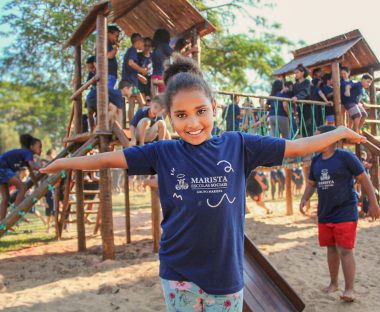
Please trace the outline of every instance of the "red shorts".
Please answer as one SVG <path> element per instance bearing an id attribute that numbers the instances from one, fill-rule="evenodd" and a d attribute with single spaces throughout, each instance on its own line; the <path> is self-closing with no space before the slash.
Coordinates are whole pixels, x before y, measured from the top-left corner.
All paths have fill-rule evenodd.
<path id="1" fill-rule="evenodd" d="M 355 245 L 356 235 L 357 221 L 351 221 L 353 222 L 327 223 L 318 224 L 318 232 L 319 242 L 321 247 L 338 245 L 344 248 L 349 249 L 353 249 Z"/>

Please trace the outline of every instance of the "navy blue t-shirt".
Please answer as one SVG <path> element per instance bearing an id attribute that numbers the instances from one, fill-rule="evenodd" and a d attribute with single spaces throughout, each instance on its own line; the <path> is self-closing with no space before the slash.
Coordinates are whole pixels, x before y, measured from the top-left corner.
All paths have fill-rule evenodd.
<path id="1" fill-rule="evenodd" d="M 147 76 L 151 76 L 152 74 L 153 67 L 152 66 L 152 59 L 151 55 L 147 57 L 148 56 L 145 56 L 143 52 L 139 52 L 141 53 L 138 53 L 138 62 L 139 66 L 144 67 L 142 68 L 147 68 L 148 70 Z"/>
<path id="2" fill-rule="evenodd" d="M 31 150 L 30 149 L 26 149 L 22 148 L 24 149 L 15 149 L 8 151 L 1 155 L 0 156 L 0 168 L 5 169 L 10 169 L 14 171 L 18 171 L 21 167 L 23 167 L 27 166 L 29 161 L 33 161 L 33 154 Z"/>
<path id="3" fill-rule="evenodd" d="M 267 103 L 269 106 L 269 116 L 283 116 L 287 117 L 288 116 L 285 111 L 283 105 L 283 101 L 275 100 L 268 100 Z M 275 95 L 276 97 L 289 98 L 289 97 L 288 93 L 277 92 Z"/>
<path id="4" fill-rule="evenodd" d="M 335 153 L 328 159 L 323 159 L 321 153 L 313 158 L 310 170 L 309 179 L 316 182 L 316 186 L 318 195 L 318 219 L 319 223 L 334 223 L 354 221 L 358 220 L 358 212 L 357 207 L 358 199 L 354 187 L 354 177 L 359 175 L 364 172 L 364 167 L 358 158 L 353 154 L 347 151 L 340 149 L 336 149 Z"/>
<path id="5" fill-rule="evenodd" d="M 226 121 L 226 131 L 239 131 L 240 127 L 239 128 L 240 120 L 238 117 L 240 114 L 240 108 L 238 104 L 229 104 L 225 109 L 223 115 L 223 116 Z"/>
<path id="6" fill-rule="evenodd" d="M 362 97 L 363 91 L 362 83 L 360 82 L 354 82 L 356 83 L 352 83 L 351 88 L 349 100 L 350 105 L 352 103 L 354 103 L 359 104 Z"/>
<path id="7" fill-rule="evenodd" d="M 137 65 L 138 63 L 138 54 L 136 48 L 132 46 L 132 47 L 127 50 L 124 56 L 122 71 L 122 80 L 131 82 L 132 83 L 136 86 L 138 86 L 138 71 L 129 66 L 128 62 L 130 61 L 128 60 L 133 60 Z"/>
<path id="8" fill-rule="evenodd" d="M 150 127 L 151 126 L 156 122 L 163 119 L 162 116 L 158 116 L 154 118 L 150 118 L 149 115 L 149 108 L 147 107 L 145 107 L 138 110 L 132 119 L 130 123 L 132 125 L 136 128 L 138 123 L 141 119 L 145 118 L 149 118 L 151 121 Z"/>
<path id="9" fill-rule="evenodd" d="M 348 104 L 352 104 L 352 102 L 350 102 L 350 97 L 345 96 L 345 90 L 347 85 L 351 85 L 354 83 L 350 80 L 345 80 L 341 79 L 340 85 L 341 97 L 341 101 L 343 105 Z"/>
<path id="10" fill-rule="evenodd" d="M 115 55 L 112 59 L 108 59 L 108 74 L 111 75 L 115 76 L 117 79 L 117 75 L 118 65 L 116 56 Z M 109 52 L 113 50 L 113 45 L 109 40 L 107 43 L 107 52 Z"/>
<path id="11" fill-rule="evenodd" d="M 164 64 L 165 60 L 169 58 L 171 55 L 173 51 L 171 47 L 167 44 L 162 43 L 157 46 L 154 50 L 152 54 L 153 75 L 163 75 L 164 69 Z"/>
<path id="12" fill-rule="evenodd" d="M 273 166 L 282 164 L 285 148 L 285 140 L 276 138 L 251 135 L 239 132 L 227 132 L 220 136 L 215 136 L 200 145 L 194 146 L 182 140 L 164 140 L 149 144 L 123 149 L 128 165 L 128 174 L 135 175 L 158 174 L 159 191 L 163 215 L 161 245 L 159 253 L 160 259 L 160 277 L 168 280 L 191 281 L 208 293 L 217 295 L 233 293 L 241 290 L 244 286 L 243 279 L 244 228 L 246 180 L 250 172 L 258 166 Z"/>

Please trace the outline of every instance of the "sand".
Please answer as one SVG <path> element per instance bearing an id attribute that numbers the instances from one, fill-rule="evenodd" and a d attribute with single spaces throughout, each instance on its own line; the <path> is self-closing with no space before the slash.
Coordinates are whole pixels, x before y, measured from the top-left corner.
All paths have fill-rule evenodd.
<path id="1" fill-rule="evenodd" d="M 68 238 L 61 241 L 0 254 L 0 311 L 7 311 L 130 311 L 165 311 L 158 273 L 159 264 L 157 255 L 152 252 L 150 213 L 149 208 L 132 211 L 132 244 L 126 245 L 123 229 L 123 215 L 115 216 L 115 242 L 117 246 L 116 260 L 101 262 L 100 237 L 90 237 L 87 242 L 88 251 L 84 253 L 76 253 L 76 239 Z M 358 295 L 357 301 L 351 304 L 344 303 L 339 300 L 339 292 L 332 295 L 323 294 L 321 290 L 329 281 L 326 260 L 325 249 L 318 247 L 316 226 L 312 218 L 301 216 L 296 210 L 294 216 L 284 216 L 285 208 L 283 203 L 268 203 L 275 213 L 268 217 L 250 201 L 254 217 L 248 215 L 246 221 L 246 232 L 304 300 L 306 304 L 306 311 L 380 311 L 380 245 L 377 238 L 380 233 L 380 222 L 373 223 L 362 219 L 359 224 L 356 255 L 357 267 L 356 288 Z M 343 278 L 341 273 L 341 289 L 343 286 Z"/>

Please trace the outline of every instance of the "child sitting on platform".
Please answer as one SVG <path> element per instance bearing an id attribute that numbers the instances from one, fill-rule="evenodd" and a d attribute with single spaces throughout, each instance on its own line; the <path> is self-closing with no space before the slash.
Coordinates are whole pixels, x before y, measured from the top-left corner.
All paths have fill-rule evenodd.
<path id="1" fill-rule="evenodd" d="M 41 155 L 42 145 L 40 140 L 28 134 L 24 134 L 20 136 L 21 149 L 13 149 L 0 155 L 0 192 L 1 196 L 0 211 L 0 221 L 6 217 L 8 204 L 10 197 L 9 190 L 9 186 L 14 185 L 17 190 L 17 195 L 15 201 L 16 206 L 24 199 L 26 190 L 23 183 L 16 173 L 22 167 L 28 167 L 30 171 L 39 169 L 40 167 L 33 161 L 33 155 Z"/>
<path id="2" fill-rule="evenodd" d="M 327 247 L 327 257 L 330 276 L 330 285 L 325 289 L 326 293 L 331 293 L 339 290 L 338 279 L 339 267 L 341 262 L 345 281 L 345 289 L 340 299 L 352 302 L 354 298 L 355 263 L 353 250 L 355 243 L 358 214 L 358 201 L 357 194 L 354 188 L 354 178 L 358 181 L 370 199 L 369 215 L 375 219 L 379 218 L 380 209 L 377 202 L 374 190 L 368 176 L 365 172 L 363 165 L 355 155 L 342 149 L 337 149 L 335 143 L 320 149 L 321 153 L 314 157 L 310 169 L 309 180 L 303 196 L 300 203 L 300 209 L 301 213 L 305 214 L 304 208 L 316 189 L 318 193 L 318 232 L 319 242 L 321 247 Z M 326 125 L 318 128 L 316 134 L 326 134 L 331 133 L 337 129 L 333 126 Z"/>
<path id="3" fill-rule="evenodd" d="M 156 96 L 151 102 L 149 106 L 138 110 L 136 114 L 133 118 L 130 123 L 131 140 L 130 145 L 133 146 L 137 143 L 139 145 L 143 145 L 147 142 L 151 142 L 158 138 L 158 140 L 170 140 L 170 135 L 166 127 L 165 121 L 162 116 L 164 111 L 163 96 Z"/>
<path id="4" fill-rule="evenodd" d="M 366 119 L 368 115 L 363 107 L 361 103 L 363 89 L 368 89 L 373 81 L 373 77 L 368 74 L 364 74 L 360 82 L 356 82 L 354 83 L 348 84 L 346 88 L 345 95 L 347 98 L 347 103 L 345 107 L 349 114 L 349 115 L 353 121 L 353 127 L 354 131 L 359 132 L 364 124 Z"/>
<path id="5" fill-rule="evenodd" d="M 165 72 L 164 82 L 166 80 L 165 104 L 173 129 L 180 135 L 180 140 L 163 140 L 141 146 L 130 147 L 123 150 L 84 157 L 75 157 L 57 160 L 40 171 L 48 173 L 68 168 L 77 169 L 122 168 L 127 169 L 129 175 L 147 175 L 158 174 L 158 186 L 163 213 L 162 234 L 159 254 L 160 260 L 160 276 L 168 311 L 203 309 L 231 311 L 243 311 L 243 274 L 245 191 L 247 177 L 252 170 L 259 166 L 268 166 L 281 165 L 284 157 L 294 157 L 309 154 L 322 149 L 344 138 L 357 142 L 366 141 L 360 135 L 344 127 L 328 133 L 292 141 L 266 136 L 252 135 L 240 132 L 226 132 L 219 136 L 211 136 L 216 108 L 211 89 L 193 59 L 177 56 Z M 228 307 L 224 304 L 228 301 Z"/>

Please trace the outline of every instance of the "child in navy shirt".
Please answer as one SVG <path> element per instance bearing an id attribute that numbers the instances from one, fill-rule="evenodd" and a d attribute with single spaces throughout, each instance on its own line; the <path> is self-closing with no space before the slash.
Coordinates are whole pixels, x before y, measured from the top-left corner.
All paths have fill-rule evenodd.
<path id="1" fill-rule="evenodd" d="M 355 262 L 353 251 L 355 243 L 357 222 L 358 218 L 358 197 L 354 187 L 354 178 L 358 181 L 364 190 L 368 195 L 370 200 L 369 215 L 374 218 L 378 218 L 380 209 L 378 205 L 372 185 L 367 174 L 365 173 L 363 165 L 355 155 L 342 149 L 337 149 L 335 144 L 332 144 L 321 150 L 321 153 L 314 157 L 310 168 L 309 181 L 300 203 L 300 211 L 304 214 L 304 207 L 316 189 L 318 194 L 318 232 L 319 242 L 321 247 L 327 247 L 327 256 L 330 275 L 330 284 L 325 290 L 327 294 L 339 290 L 338 281 L 339 266 L 341 261 L 345 282 L 345 289 L 341 298 L 345 301 L 354 301 Z M 325 125 L 318 128 L 317 133 L 327 133 L 336 130 L 334 126 Z"/>
<path id="2" fill-rule="evenodd" d="M 359 132 L 364 124 L 365 120 L 368 116 L 361 103 L 362 96 L 363 92 L 363 89 L 368 89 L 372 83 L 373 77 L 368 74 L 364 74 L 360 82 L 352 82 L 351 84 L 347 85 L 345 95 L 348 99 L 347 98 L 347 103 L 345 107 L 349 114 L 349 115 L 353 121 L 353 127 L 354 131 Z"/>
<path id="3" fill-rule="evenodd" d="M 293 157 L 309 154 L 322 149 L 345 137 L 359 143 L 365 139 L 347 128 L 341 127 L 334 131 L 305 139 L 289 141 L 280 138 L 266 137 L 238 132 L 226 132 L 219 136 L 211 136 L 216 108 L 211 90 L 193 59 L 176 56 L 164 75 L 166 85 L 165 104 L 173 129 L 180 135 L 180 140 L 163 140 L 141 146 L 130 147 L 120 151 L 84 157 L 78 157 L 58 160 L 40 171 L 45 173 L 52 172 L 65 168 L 84 169 L 115 167 L 128 169 L 130 175 L 158 174 L 158 184 L 163 216 L 161 244 L 159 253 L 160 261 L 160 275 L 168 311 L 203 309 L 230 311 L 242 311 L 243 301 L 243 273 L 245 194 L 246 181 L 249 174 L 255 167 L 280 165 L 285 157 Z"/>
<path id="4" fill-rule="evenodd" d="M 332 104 L 333 96 L 333 87 L 332 75 L 330 74 L 326 74 L 322 77 L 322 81 L 320 85 L 317 89 L 316 91 L 318 95 L 319 98 L 317 100 L 321 100 L 329 104 Z M 333 106 L 326 106 L 325 109 L 325 115 L 326 123 L 329 125 L 334 125 L 335 123 L 335 111 Z"/>
<path id="5" fill-rule="evenodd" d="M 30 170 L 37 170 L 40 168 L 33 160 L 33 155 L 41 155 L 42 145 L 40 140 L 27 134 L 25 134 L 20 136 L 21 149 L 14 149 L 6 152 L 0 155 L 0 190 L 1 194 L 0 213 L 0 221 L 6 217 L 9 198 L 10 198 L 9 190 L 9 186 L 14 185 L 18 192 L 15 201 L 16 206 L 23 200 L 26 192 L 23 182 L 21 181 L 16 172 L 20 170 L 20 168 L 27 166 Z"/>
<path id="6" fill-rule="evenodd" d="M 226 106 L 223 110 L 223 118 L 225 119 L 226 123 L 226 131 L 239 131 L 240 129 L 240 124 L 242 117 L 241 110 L 239 104 L 240 100 L 240 96 L 238 95 L 234 95 L 233 98 L 233 103 L 230 104 Z"/>
<path id="7" fill-rule="evenodd" d="M 170 135 L 167 130 L 165 122 L 162 116 L 163 112 L 164 112 L 163 105 L 164 107 L 163 100 L 162 94 L 161 96 L 156 96 L 151 102 L 149 106 L 139 109 L 131 121 L 130 126 L 131 138 L 130 145 L 133 146 L 137 143 L 140 145 L 144 145 L 145 142 L 151 142 L 158 138 L 157 140 L 170 139 Z"/>
<path id="8" fill-rule="evenodd" d="M 286 139 L 290 139 L 289 113 L 288 102 L 280 100 L 269 99 L 267 103 L 269 107 L 269 121 L 271 129 L 271 135 L 277 137 L 281 136 L 281 137 Z M 284 82 L 281 80 L 275 80 L 272 85 L 270 96 L 286 98 L 290 96 L 287 94 L 288 89 L 284 87 Z"/>
<path id="9" fill-rule="evenodd" d="M 122 94 L 128 96 L 129 107 L 128 114 L 128 120 L 131 121 L 133 117 L 134 113 L 135 102 L 137 102 L 140 108 L 144 106 L 145 102 L 138 88 L 139 81 L 138 74 L 147 75 L 147 68 L 142 67 L 139 65 L 138 50 L 142 50 L 144 46 L 144 41 L 140 34 L 134 32 L 131 37 L 132 46 L 126 52 L 124 56 L 123 64 L 122 69 L 122 79 L 119 84 L 119 89 L 121 90 Z"/>

